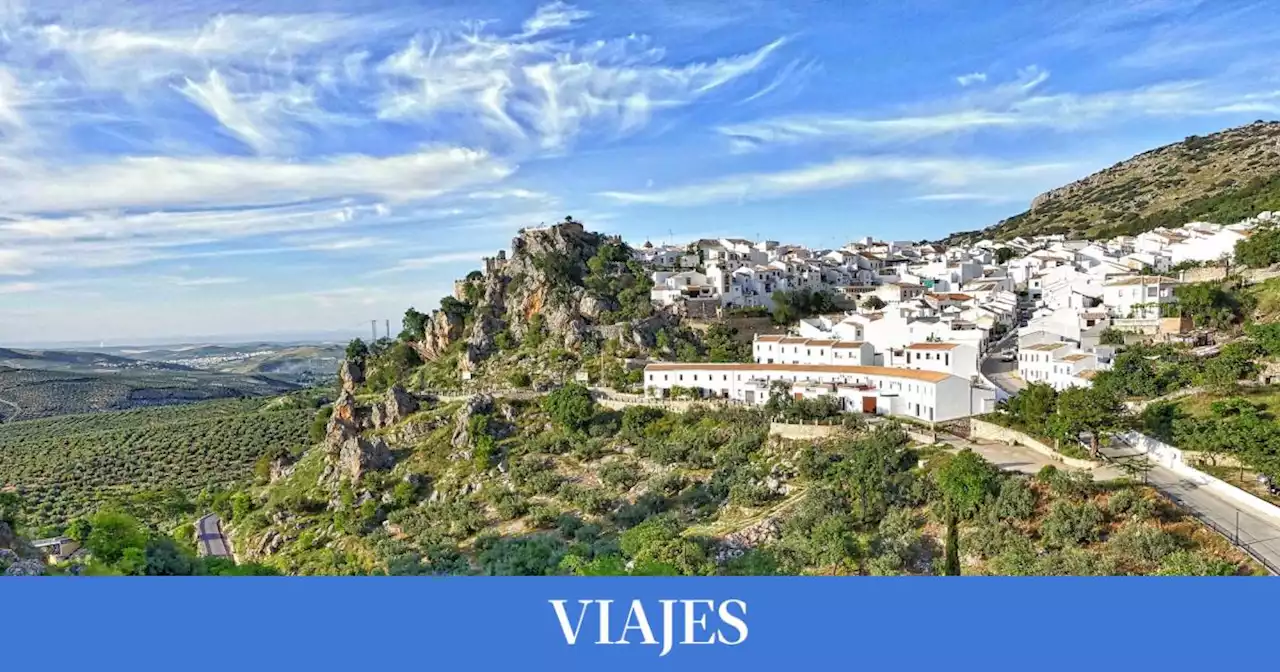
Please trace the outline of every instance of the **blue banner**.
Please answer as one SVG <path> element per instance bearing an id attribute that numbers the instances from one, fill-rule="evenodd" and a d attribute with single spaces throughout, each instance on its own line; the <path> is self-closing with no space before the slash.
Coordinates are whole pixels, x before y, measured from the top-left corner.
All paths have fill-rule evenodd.
<path id="1" fill-rule="evenodd" d="M 91 669 L 252 671 L 257 670 L 478 670 L 801 669 L 808 664 L 834 664 L 840 669 L 945 670 L 1220 670 L 1239 665 L 1268 670 L 1276 664 L 1266 648 L 1275 629 L 1280 582 L 1263 579 L 1092 579 L 646 578 L 423 578 L 57 579 L 0 579 L 0 600 L 6 615 L 1 646 L 6 670 L 42 669 L 52 658 Z"/>

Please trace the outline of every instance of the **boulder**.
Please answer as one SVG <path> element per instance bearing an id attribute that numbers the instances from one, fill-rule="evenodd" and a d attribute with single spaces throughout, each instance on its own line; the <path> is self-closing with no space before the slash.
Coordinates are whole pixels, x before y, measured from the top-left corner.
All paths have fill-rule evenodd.
<path id="1" fill-rule="evenodd" d="M 476 394 L 469 398 L 455 416 L 455 426 L 451 441 L 451 445 L 456 449 L 462 450 L 471 448 L 473 438 L 470 433 L 470 423 L 473 415 L 492 412 L 494 405 L 494 398 L 487 394 Z"/>
<path id="2" fill-rule="evenodd" d="M 465 316 L 438 310 L 433 312 L 425 326 L 422 340 L 413 342 L 411 346 L 424 361 L 433 361 L 437 359 L 455 342 L 462 338 L 465 325 Z"/>
<path id="3" fill-rule="evenodd" d="M 346 440 L 340 447 L 338 463 L 342 474 L 348 477 L 354 482 L 358 482 L 365 471 L 386 469 L 392 466 L 394 461 L 388 446 L 380 437 L 371 440 L 360 437 L 353 437 Z"/>
<path id="4" fill-rule="evenodd" d="M 365 382 L 365 368 L 363 363 L 348 359 L 344 359 L 339 370 L 339 377 L 341 388 L 344 393 L 353 393 L 361 385 Z"/>
<path id="5" fill-rule="evenodd" d="M 376 429 L 396 424 L 402 421 L 409 415 L 419 410 L 419 403 L 417 399 L 397 383 L 388 390 L 382 403 L 375 405 L 372 412 L 371 422 Z"/>
<path id="6" fill-rule="evenodd" d="M 777 517 L 769 517 L 729 535 L 722 539 L 715 556 L 717 563 L 723 563 L 741 556 L 748 550 L 769 542 L 774 541 L 781 537 L 782 529 L 780 521 Z"/>
<path id="7" fill-rule="evenodd" d="M 334 402 L 331 416 L 326 426 L 325 443 L 332 451 L 340 446 L 349 439 L 358 435 L 361 423 L 361 416 L 351 393 L 344 389 L 338 399 Z"/>
<path id="8" fill-rule="evenodd" d="M 618 306 L 611 298 L 605 297 L 600 297 L 590 293 L 585 293 L 578 302 L 578 312 L 583 316 L 593 320 L 598 319 L 603 312 L 616 310 Z"/>

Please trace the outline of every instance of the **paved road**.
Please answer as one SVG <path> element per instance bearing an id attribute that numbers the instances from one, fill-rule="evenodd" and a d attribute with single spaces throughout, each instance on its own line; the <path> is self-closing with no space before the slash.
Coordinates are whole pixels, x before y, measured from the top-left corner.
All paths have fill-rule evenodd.
<path id="1" fill-rule="evenodd" d="M 981 372 L 994 384 L 1009 395 L 1013 395 L 1025 388 L 1027 383 L 1016 376 L 1017 368 L 1017 360 L 1010 362 L 1001 361 L 1001 354 L 1006 351 L 1012 351 L 1016 357 L 1017 347 L 1016 330 L 992 347 L 980 364 Z"/>
<path id="2" fill-rule="evenodd" d="M 1244 546 L 1276 567 L 1280 567 L 1280 523 L 1253 513 L 1247 509 L 1241 509 L 1207 489 L 1185 479 L 1173 471 L 1155 463 L 1151 463 L 1151 469 L 1146 476 L 1147 482 L 1186 509 L 1203 518 L 1210 520 L 1231 537 L 1238 533 L 1239 545 Z M 1101 449 L 1103 454 L 1112 459 L 1130 459 L 1141 454 L 1138 450 L 1118 441 Z"/>
<path id="3" fill-rule="evenodd" d="M 209 556 L 231 558 L 230 546 L 221 530 L 219 517 L 215 514 L 209 514 L 199 519 L 196 525 L 197 529 L 198 551 L 201 556 Z"/>

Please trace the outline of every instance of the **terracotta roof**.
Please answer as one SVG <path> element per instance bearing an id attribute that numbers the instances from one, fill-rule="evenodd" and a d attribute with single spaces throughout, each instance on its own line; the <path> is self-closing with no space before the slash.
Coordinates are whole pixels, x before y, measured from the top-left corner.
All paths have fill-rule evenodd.
<path id="1" fill-rule="evenodd" d="M 939 372 L 876 366 L 811 365 L 763 364 L 704 363 L 660 362 L 647 365 L 645 370 L 664 371 L 694 370 L 733 371 L 751 372 L 749 371 L 818 374 L 822 373 L 839 374 L 844 373 L 918 380 L 936 383 L 954 377 L 949 374 Z"/>
<path id="2" fill-rule="evenodd" d="M 837 341 L 832 347 L 835 349 L 857 349 L 862 347 L 865 343 L 860 341 Z"/>
<path id="3" fill-rule="evenodd" d="M 785 337 L 782 335 L 757 335 L 755 338 L 756 341 L 761 342 L 776 342 L 780 341 Z"/>
<path id="4" fill-rule="evenodd" d="M 1054 343 L 1047 343 L 1039 344 L 1022 348 L 1024 350 L 1044 352 L 1051 352 L 1067 346 L 1067 344 L 1063 342 L 1058 342 Z"/>
<path id="5" fill-rule="evenodd" d="M 1086 353 L 1076 353 L 1063 357 L 1063 361 L 1072 362 L 1079 361 L 1087 358 L 1092 356 Z"/>
<path id="6" fill-rule="evenodd" d="M 810 340 L 805 343 L 805 345 L 822 347 L 833 346 L 840 342 L 836 340 Z"/>
<path id="7" fill-rule="evenodd" d="M 927 296 L 934 298 L 943 300 L 964 301 L 973 299 L 973 297 L 967 294 L 961 293 L 931 293 Z"/>
<path id="8" fill-rule="evenodd" d="M 906 346 L 906 349 L 917 350 L 953 350 L 961 344 L 955 343 L 924 342 L 922 343 L 917 343 Z"/>

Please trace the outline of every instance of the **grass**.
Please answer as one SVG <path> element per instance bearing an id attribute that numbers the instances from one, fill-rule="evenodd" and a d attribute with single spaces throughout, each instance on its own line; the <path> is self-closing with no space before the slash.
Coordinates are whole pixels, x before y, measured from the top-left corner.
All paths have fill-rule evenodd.
<path id="1" fill-rule="evenodd" d="M 1253 297 L 1256 301 L 1254 320 L 1261 323 L 1280 321 L 1280 276 L 1249 287 L 1244 291 L 1247 295 Z"/>
<path id="2" fill-rule="evenodd" d="M 1280 386 L 1242 387 L 1231 393 L 1225 394 L 1208 392 L 1182 397 L 1174 402 L 1181 410 L 1191 416 L 1199 418 L 1205 418 L 1213 416 L 1211 406 L 1215 402 L 1230 398 L 1241 398 L 1261 406 L 1267 411 L 1273 414 L 1280 412 Z"/>
<path id="3" fill-rule="evenodd" d="M 1197 468 L 1229 484 L 1272 504 L 1280 506 L 1280 496 L 1273 495 L 1265 488 L 1260 486 L 1256 479 L 1257 473 L 1246 468 L 1242 471 L 1239 467 L 1220 465 L 1214 466 L 1200 463 Z"/>

